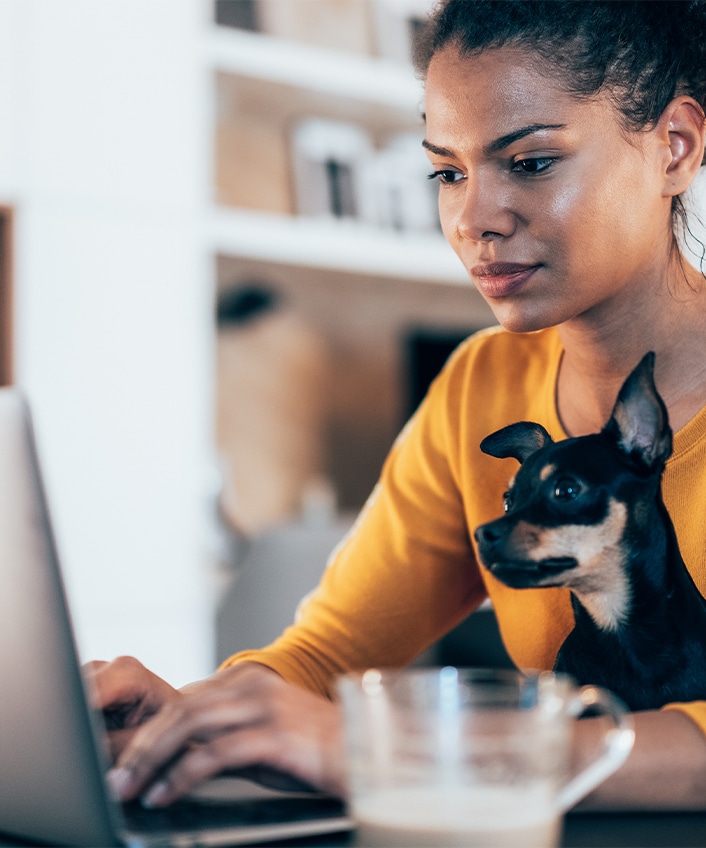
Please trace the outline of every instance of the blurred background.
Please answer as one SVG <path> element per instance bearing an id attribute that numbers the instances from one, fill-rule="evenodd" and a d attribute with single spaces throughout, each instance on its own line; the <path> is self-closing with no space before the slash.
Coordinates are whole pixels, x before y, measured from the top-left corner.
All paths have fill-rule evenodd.
<path id="1" fill-rule="evenodd" d="M 30 399 L 78 641 L 84 660 L 133 653 L 176 686 L 208 673 L 232 650 L 260 645 L 291 619 L 296 601 L 315 584 L 330 549 L 343 535 L 374 484 L 386 451 L 453 347 L 469 333 L 494 321 L 439 231 L 435 198 L 422 148 L 421 88 L 408 59 L 411 38 L 432 0 L 14 0 L 0 0 L 0 380 L 21 385 Z"/>

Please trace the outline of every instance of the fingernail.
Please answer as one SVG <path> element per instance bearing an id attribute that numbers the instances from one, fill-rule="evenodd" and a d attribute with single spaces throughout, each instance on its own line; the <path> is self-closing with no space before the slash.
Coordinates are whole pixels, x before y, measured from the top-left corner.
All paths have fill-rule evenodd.
<path id="1" fill-rule="evenodd" d="M 142 806 L 149 808 L 161 806 L 165 803 L 169 790 L 169 784 L 165 781 L 159 781 L 153 785 L 145 795 L 141 799 Z"/>
<path id="2" fill-rule="evenodd" d="M 109 786 L 114 794 L 119 800 L 123 800 L 127 797 L 129 789 L 133 779 L 133 771 L 124 767 L 118 767 L 109 769 L 106 775 L 106 779 Z"/>

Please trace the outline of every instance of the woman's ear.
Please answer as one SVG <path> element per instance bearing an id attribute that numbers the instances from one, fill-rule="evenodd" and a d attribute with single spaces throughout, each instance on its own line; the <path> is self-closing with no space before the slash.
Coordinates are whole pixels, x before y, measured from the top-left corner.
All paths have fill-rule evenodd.
<path id="1" fill-rule="evenodd" d="M 687 96 L 679 96 L 672 100 L 663 113 L 656 128 L 659 136 L 669 148 L 670 155 L 667 159 L 667 165 L 664 175 L 664 195 L 673 197 L 682 194 L 689 186 L 698 173 L 704 159 L 704 151 L 706 135 L 706 119 L 704 111 L 697 101 Z"/>

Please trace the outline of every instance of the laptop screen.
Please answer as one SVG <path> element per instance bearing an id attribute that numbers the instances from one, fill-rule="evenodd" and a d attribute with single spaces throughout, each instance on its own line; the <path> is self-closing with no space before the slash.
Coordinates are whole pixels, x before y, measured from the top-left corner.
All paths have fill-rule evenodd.
<path id="1" fill-rule="evenodd" d="M 102 775 L 104 766 L 91 733 L 92 717 L 87 707 L 53 541 L 27 407 L 18 391 L 3 388 L 0 392 L 0 679 L 3 685 L 0 694 L 0 831 L 54 843 L 102 845 L 116 844 L 114 821 L 104 795 Z"/>
<path id="2" fill-rule="evenodd" d="M 41 479 L 28 408 L 20 393 L 13 389 L 0 389 L 0 728 L 0 842 L 8 835 L 35 842 L 88 846 L 176 844 L 185 845 L 246 844 L 325 833 L 340 833 L 352 827 L 340 800 L 316 794 L 255 792 L 240 783 L 223 798 L 194 797 L 164 810 L 123 809 L 108 795 L 104 775 L 108 764 L 103 749 L 104 729 L 101 718 L 90 708 L 82 676 Z M 125 814 L 138 815 L 140 830 L 126 827 Z"/>

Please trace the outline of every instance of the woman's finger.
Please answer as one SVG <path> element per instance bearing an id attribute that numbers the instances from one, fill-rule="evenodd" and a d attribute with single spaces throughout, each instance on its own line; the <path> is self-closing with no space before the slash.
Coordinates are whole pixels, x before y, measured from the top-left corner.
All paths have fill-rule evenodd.
<path id="1" fill-rule="evenodd" d="M 198 782 L 224 770 L 254 765 L 265 765 L 294 775 L 312 785 L 324 788 L 340 785 L 338 775 L 327 774 L 327 759 L 320 751 L 339 743 L 340 721 L 337 708 L 325 699 L 287 683 L 267 670 L 255 667 L 227 675 L 213 677 L 209 683 L 171 702 L 157 715 L 138 730 L 120 757 L 110 779 L 119 796 L 126 800 L 145 794 L 151 803 L 166 803 L 192 789 Z"/>
<path id="2" fill-rule="evenodd" d="M 84 665 L 84 672 L 95 706 L 104 712 L 107 721 L 115 727 L 135 726 L 159 710 L 166 701 L 179 697 L 179 692 L 132 657 L 120 657 L 110 662 L 95 661 Z"/>
<path id="3" fill-rule="evenodd" d="M 119 758 L 123 751 L 129 744 L 136 731 L 134 728 L 126 728 L 122 729 L 111 730 L 106 734 L 107 740 L 108 752 L 111 762 L 115 763 Z"/>
<path id="4" fill-rule="evenodd" d="M 177 701 L 168 705 L 158 714 L 138 729 L 120 756 L 110 780 L 121 800 L 129 800 L 139 796 L 168 766 L 192 746 L 207 743 L 211 738 L 263 721 L 268 709 L 260 699 L 244 698 L 232 698 L 229 692 L 212 690 L 194 695 L 184 695 Z"/>
<path id="5" fill-rule="evenodd" d="M 310 739 L 298 732 L 262 724 L 244 727 L 216 736 L 206 743 L 195 745 L 187 749 L 163 771 L 143 795 L 143 802 L 151 806 L 162 806 L 170 803 L 191 791 L 202 782 L 227 770 L 245 770 L 257 764 L 262 768 L 264 763 L 273 772 L 280 775 L 295 775 L 299 780 L 299 789 L 303 784 L 309 788 L 317 787 L 343 796 L 342 775 L 322 772 L 322 759 L 327 759 L 329 763 L 341 762 L 334 747 L 339 743 L 339 722 L 328 722 L 335 731 L 325 742 L 331 756 L 322 758 L 320 733 Z M 337 714 L 339 708 L 325 701 L 326 709 Z"/>

